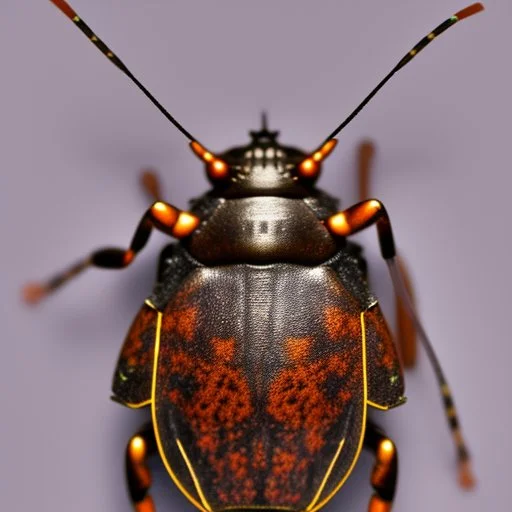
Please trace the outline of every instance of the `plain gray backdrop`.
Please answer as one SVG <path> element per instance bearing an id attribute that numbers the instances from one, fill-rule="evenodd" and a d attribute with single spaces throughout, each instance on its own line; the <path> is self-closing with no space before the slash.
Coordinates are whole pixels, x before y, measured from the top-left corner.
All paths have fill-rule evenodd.
<path id="1" fill-rule="evenodd" d="M 2 306 L 0 460 L 0 508 L 12 512 L 94 511 L 125 512 L 130 509 L 124 481 L 124 446 L 145 415 L 109 402 L 111 374 L 123 339 L 135 312 L 151 289 L 159 249 L 167 240 L 158 233 L 134 265 L 122 272 L 91 270 L 34 310 L 21 305 L 19 289 L 28 280 L 47 277 L 102 245 L 127 245 L 148 201 L 137 185 L 139 168 L 150 164 L 161 171 L 167 200 L 181 208 L 208 187 L 200 165 L 182 137 L 123 74 L 113 67 L 56 8 L 45 0 L 0 0 L 0 157 Z M 406 377 L 408 404 L 397 410 L 376 415 L 399 445 L 400 473 L 395 512 L 502 511 L 510 507 L 511 413 L 509 390 L 511 359 L 510 260 L 510 133 L 512 76 L 510 50 L 512 3 L 508 0 L 488 0 L 486 11 L 451 28 L 397 75 L 342 134 L 336 152 L 327 160 L 319 185 L 341 198 L 345 207 L 356 201 L 355 146 L 365 136 L 378 142 L 373 190 L 389 209 L 400 251 L 407 257 L 417 289 L 419 309 L 452 385 L 473 456 L 479 486 L 470 494 L 457 487 L 454 454 L 432 372 L 422 351 L 419 366 Z M 75 9 L 172 113 L 204 144 L 218 151 L 248 141 L 247 130 L 258 127 L 260 110 L 268 110 L 271 129 L 281 129 L 281 142 L 313 149 L 422 36 L 465 5 L 465 0 L 282 0 L 249 2 L 240 0 L 73 0 Z M 372 459 L 364 453 L 352 477 L 325 511 L 366 511 Z M 357 238 L 367 247 L 374 285 L 389 316 L 392 312 L 391 284 L 379 254 L 374 229 Z M 154 496 L 162 511 L 191 511 L 157 461 Z"/>

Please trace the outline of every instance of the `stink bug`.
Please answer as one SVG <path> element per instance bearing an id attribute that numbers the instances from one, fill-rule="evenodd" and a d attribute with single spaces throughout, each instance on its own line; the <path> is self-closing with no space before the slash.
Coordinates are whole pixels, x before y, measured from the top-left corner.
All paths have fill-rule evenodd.
<path id="1" fill-rule="evenodd" d="M 199 511 L 279 510 L 314 511 L 322 509 L 347 480 L 364 446 L 376 455 L 369 512 L 390 511 L 394 497 L 398 466 L 397 450 L 392 440 L 368 419 L 368 408 L 388 409 L 404 403 L 402 370 L 387 325 L 367 282 L 365 263 L 361 247 L 348 240 L 349 236 L 375 224 L 382 256 L 387 261 L 393 283 L 434 367 L 457 450 L 461 484 L 469 487 L 472 483 L 469 455 L 460 430 L 450 391 L 426 333 L 416 315 L 399 268 L 389 216 L 380 200 L 368 199 L 363 186 L 360 203 L 339 212 L 336 199 L 315 187 L 323 161 L 336 146 L 336 137 L 391 77 L 437 36 L 457 22 L 482 10 L 481 4 L 470 5 L 441 24 L 409 51 L 357 108 L 312 153 L 281 144 L 264 119 L 260 130 L 251 133 L 251 143 L 216 154 L 198 142 L 152 95 L 64 0 L 52 0 L 119 70 L 123 71 L 187 138 L 194 153 L 203 161 L 213 189 L 191 203 L 190 211 L 182 211 L 163 201 L 155 176 L 147 174 L 144 182 L 155 201 L 143 216 L 128 249 L 102 248 L 43 284 L 28 285 L 23 292 L 28 302 L 36 302 L 91 266 L 118 269 L 129 266 L 148 241 L 153 227 L 181 241 L 163 248 L 155 288 L 135 318 L 122 349 L 113 379 L 113 399 L 130 408 L 150 407 L 152 422 L 129 440 L 126 462 L 129 492 L 136 511 L 147 512 L 157 510 L 149 494 L 150 476 L 146 458 L 157 451 L 175 484 Z M 367 170 L 370 148 L 362 149 L 361 176 Z M 408 349 L 413 344 L 410 327 L 402 335 Z"/>

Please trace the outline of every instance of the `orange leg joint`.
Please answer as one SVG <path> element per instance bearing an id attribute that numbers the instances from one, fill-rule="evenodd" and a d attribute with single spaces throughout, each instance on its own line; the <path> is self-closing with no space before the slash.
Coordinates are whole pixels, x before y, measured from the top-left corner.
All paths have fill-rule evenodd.
<path id="1" fill-rule="evenodd" d="M 326 222 L 327 228 L 335 235 L 343 237 L 347 237 L 375 224 L 377 228 L 379 243 L 382 255 L 384 259 L 392 259 L 396 254 L 394 240 L 389 217 L 383 204 L 379 201 L 375 199 L 371 199 L 360 202 L 351 207 L 328 218 Z"/>
<path id="2" fill-rule="evenodd" d="M 152 482 L 151 475 L 147 462 L 148 457 L 156 452 L 156 445 L 153 431 L 150 424 L 146 429 L 133 436 L 128 443 L 126 451 L 126 473 L 130 497 L 136 512 L 155 512 L 156 510 L 152 499 L 148 492 Z"/>
<path id="3" fill-rule="evenodd" d="M 398 455 L 395 445 L 392 440 L 379 430 L 373 423 L 369 422 L 367 426 L 367 430 L 365 438 L 365 447 L 369 448 L 376 456 L 374 467 L 371 476 L 371 483 L 375 491 L 369 502 L 368 512 L 390 512 L 395 493 L 398 469 Z"/>

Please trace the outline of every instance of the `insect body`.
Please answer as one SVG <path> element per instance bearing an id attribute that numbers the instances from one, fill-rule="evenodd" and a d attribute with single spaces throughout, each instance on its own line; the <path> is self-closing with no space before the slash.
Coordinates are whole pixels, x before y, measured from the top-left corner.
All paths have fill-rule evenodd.
<path id="1" fill-rule="evenodd" d="M 314 189 L 309 190 L 292 178 L 293 157 L 302 160 L 308 155 L 276 143 L 276 135 L 264 130 L 253 134 L 253 143 L 221 155 L 236 176 L 222 191 L 210 193 L 195 202 L 191 212 L 206 219 L 182 244 L 165 250 L 160 282 L 137 318 L 123 350 L 113 385 L 117 399 L 136 407 L 146 403 L 153 404 L 153 419 L 160 449 L 170 471 L 199 508 L 217 510 L 229 506 L 291 507 L 297 510 L 311 509 L 327 500 L 350 469 L 363 443 L 367 403 L 387 408 L 403 401 L 401 369 L 377 302 L 367 288 L 357 248 L 334 236 L 321 221 L 336 212 L 335 200 Z M 371 359 L 371 374 L 367 376 L 365 358 Z M 195 483 L 190 468 L 197 474 Z"/>
<path id="2" fill-rule="evenodd" d="M 347 480 L 364 446 L 373 451 L 376 458 L 369 512 L 390 511 L 395 491 L 398 464 L 395 444 L 368 419 L 368 408 L 388 409 L 404 403 L 402 371 L 389 330 L 374 296 L 369 292 L 362 249 L 346 237 L 375 224 L 382 254 L 388 263 L 395 287 L 412 317 L 440 381 L 446 412 L 456 443 L 462 484 L 471 485 L 469 457 L 459 428 L 451 394 L 426 334 L 416 317 L 395 262 L 395 250 L 390 221 L 383 204 L 368 198 L 340 212 L 337 200 L 314 186 L 324 160 L 335 147 L 337 135 L 391 76 L 440 33 L 459 20 L 483 9 L 479 3 L 464 9 L 438 27 L 407 54 L 360 106 L 312 153 L 282 145 L 264 121 L 261 130 L 251 133 L 251 143 L 216 155 L 204 148 L 162 107 L 124 65 L 63 0 L 52 0 L 118 68 L 130 77 L 181 132 L 190 139 L 192 149 L 204 162 L 213 188 L 191 204 L 190 212 L 181 211 L 162 200 L 157 185 L 147 176 L 155 201 L 141 220 L 128 249 L 103 248 L 43 285 L 29 285 L 24 292 L 33 303 L 88 267 L 123 268 L 131 264 L 155 228 L 181 240 L 162 250 L 156 286 L 136 317 L 123 346 L 113 380 L 114 399 L 131 408 L 150 407 L 153 421 L 130 440 L 127 450 L 128 487 L 136 511 L 145 512 L 156 510 L 148 491 L 151 482 L 146 458 L 158 451 L 172 479 L 195 507 L 203 511 L 246 510 L 319 511 Z"/>

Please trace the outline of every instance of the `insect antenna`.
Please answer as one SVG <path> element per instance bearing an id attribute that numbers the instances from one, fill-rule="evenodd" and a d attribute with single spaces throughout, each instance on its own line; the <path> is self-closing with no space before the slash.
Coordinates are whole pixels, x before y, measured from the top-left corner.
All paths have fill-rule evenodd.
<path id="1" fill-rule="evenodd" d="M 192 142 L 196 141 L 195 137 L 182 126 L 159 102 L 148 90 L 131 72 L 126 66 L 110 49 L 102 40 L 98 38 L 88 25 L 82 20 L 68 3 L 64 0 L 49 0 L 74 23 L 98 49 L 118 68 L 129 77 L 170 122 L 184 135 Z"/>
<path id="2" fill-rule="evenodd" d="M 420 41 L 411 49 L 372 91 L 368 95 L 344 121 L 328 136 L 320 146 L 321 147 L 337 135 L 349 124 L 377 93 L 390 79 L 393 75 L 407 64 L 421 51 L 438 36 L 459 21 L 484 10 L 484 6 L 480 3 L 475 3 L 461 10 L 443 22 Z"/>
<path id="3" fill-rule="evenodd" d="M 452 394 L 446 378 L 432 344 L 416 312 L 399 267 L 396 262 L 396 258 L 386 259 L 395 290 L 402 300 L 403 304 L 409 315 L 414 325 L 420 341 L 425 350 L 436 375 L 442 398 L 446 416 L 451 433 L 456 447 L 459 470 L 459 482 L 462 487 L 469 489 L 475 485 L 475 480 L 472 471 L 470 460 L 470 455 L 465 441 L 463 437 L 457 412 Z"/>

